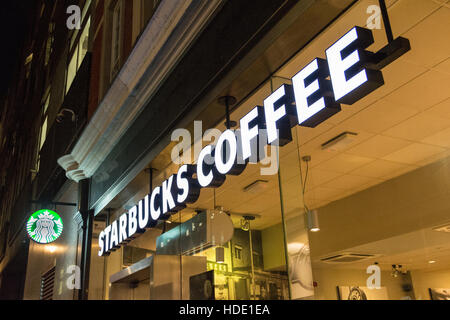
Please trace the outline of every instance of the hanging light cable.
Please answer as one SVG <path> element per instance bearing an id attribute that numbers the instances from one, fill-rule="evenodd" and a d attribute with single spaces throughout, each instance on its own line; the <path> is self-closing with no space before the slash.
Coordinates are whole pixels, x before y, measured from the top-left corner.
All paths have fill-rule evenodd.
<path id="1" fill-rule="evenodd" d="M 311 156 L 307 155 L 309 156 L 304 156 L 302 157 L 302 161 L 306 163 L 306 169 L 304 181 L 302 179 L 302 191 L 304 207 L 305 212 L 306 216 L 306 222 L 308 230 L 312 232 L 316 232 L 320 231 L 318 216 L 318 214 L 317 210 L 310 210 L 306 204 L 305 197 L 305 193 L 308 176 L 309 170 L 309 163 L 311 160 Z"/>

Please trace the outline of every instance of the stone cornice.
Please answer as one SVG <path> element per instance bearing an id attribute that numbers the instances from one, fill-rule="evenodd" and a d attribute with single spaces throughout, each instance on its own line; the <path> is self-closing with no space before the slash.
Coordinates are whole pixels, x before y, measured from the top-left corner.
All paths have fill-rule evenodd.
<path id="1" fill-rule="evenodd" d="M 71 153 L 58 159 L 58 163 L 66 172 L 67 177 L 77 182 L 92 176 L 100 165 L 142 110 L 148 101 L 171 71 L 194 40 L 216 11 L 223 0 L 186 0 L 184 1 L 162 1 L 157 10 L 141 35 L 127 60 L 98 107 L 94 115 L 78 140 Z"/>

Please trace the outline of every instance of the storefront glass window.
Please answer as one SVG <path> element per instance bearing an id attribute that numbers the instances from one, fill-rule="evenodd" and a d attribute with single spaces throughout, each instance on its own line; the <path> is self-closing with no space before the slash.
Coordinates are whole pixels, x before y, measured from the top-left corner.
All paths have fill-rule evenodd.
<path id="1" fill-rule="evenodd" d="M 180 294 L 183 299 L 255 300 L 274 299 L 289 299 L 289 289 L 284 235 L 283 231 L 276 159 L 277 150 L 269 148 L 259 164 L 249 164 L 241 174 L 235 176 L 229 175 L 220 187 L 202 189 L 198 200 L 172 217 L 170 227 L 177 223 L 178 232 L 174 232 L 181 240 L 176 250 L 180 250 L 181 268 L 186 273 L 182 278 Z M 233 119 L 238 117 L 238 113 L 248 112 L 254 106 L 253 102 L 257 95 L 263 95 L 271 88 L 267 84 L 251 100 L 244 102 L 241 108 L 232 115 Z M 158 244 L 164 243 L 164 247 L 157 246 L 156 254 L 171 251 L 161 239 Z M 203 290 L 205 283 L 211 283 L 211 291 L 209 296 L 205 296 Z M 170 234 L 173 229 L 160 236 L 168 241 L 175 236 Z M 219 133 L 224 130 L 223 125 L 219 125 Z"/>
<path id="2" fill-rule="evenodd" d="M 434 23 L 446 8 L 436 8 L 426 19 L 415 24 L 404 19 L 395 4 L 391 7 L 393 23 L 409 25 L 412 50 L 383 69 L 384 85 L 350 105 L 341 104 L 341 111 L 313 127 L 294 125 L 290 131 L 292 140 L 282 147 L 268 146 L 261 148 L 262 155 L 257 163 L 249 163 L 240 175 L 228 175 L 222 185 L 215 188 L 202 188 L 198 199 L 110 255 L 108 264 L 109 298 L 127 297 L 157 299 L 210 299 L 229 300 L 252 299 L 396 300 L 405 299 L 448 299 L 450 290 L 449 203 L 450 186 L 449 129 L 449 90 L 442 84 L 450 81 L 446 68 L 448 57 L 436 61 L 434 70 L 429 69 L 420 55 L 429 54 L 430 60 L 435 57 L 431 49 L 417 48 L 427 18 Z M 284 84 L 291 84 L 292 77 L 317 57 L 324 58 L 325 50 L 355 25 L 370 27 L 365 11 L 375 1 L 361 1 L 319 35 L 281 68 L 231 113 L 231 120 L 239 120 Z M 144 262 L 148 264 L 148 276 L 134 278 L 134 294 L 123 293 L 120 288 L 124 280 L 115 276 L 122 269 Z M 195 164 L 198 156 L 194 150 L 215 142 L 225 126 L 221 122 L 212 130 L 202 131 L 204 140 L 190 143 L 191 149 L 184 151 L 184 163 Z M 180 164 L 172 159 L 163 164 L 150 164 L 158 167 L 151 184 L 157 186 L 177 172 Z M 375 52 L 387 44 L 384 31 L 376 28 L 372 30 L 375 42 L 367 49 Z M 148 190 L 142 190 L 114 215 L 114 220 L 148 194 Z M 267 140 L 266 132 L 261 132 L 262 142 Z M 170 151 L 161 158 L 170 158 Z"/>
<path id="3" fill-rule="evenodd" d="M 308 283 L 313 299 L 340 300 L 353 300 L 448 299 L 449 285 L 448 261 L 449 257 L 447 232 L 449 220 L 446 214 L 450 185 L 447 180 L 450 157 L 443 137 L 450 127 L 450 123 L 441 111 L 449 103 L 449 90 L 440 91 L 438 82 L 434 82 L 432 90 L 426 79 L 448 78 L 443 69 L 426 72 L 421 66 L 426 62 L 417 58 L 415 50 L 424 50 L 418 34 L 427 26 L 419 24 L 406 34 L 411 42 L 411 51 L 383 69 L 385 85 L 352 105 L 342 105 L 342 110 L 314 128 L 296 127 L 292 131 L 297 151 L 284 156 L 286 146 L 280 149 L 280 182 L 286 225 L 286 236 L 288 249 L 292 298 L 298 298 L 296 289 L 300 283 Z M 337 39 L 338 35 L 356 25 L 370 27 L 371 22 L 364 13 L 368 6 L 376 4 L 372 1 L 362 1 L 320 35 L 279 71 L 276 76 L 290 79 L 299 71 L 298 66 L 306 65 Z M 399 28 L 410 23 L 400 15 L 402 4 L 395 4 L 390 9 L 392 22 Z M 385 31 L 376 27 L 373 31 L 375 42 L 369 49 L 375 51 L 386 45 Z M 433 91 L 433 99 L 424 98 L 424 87 Z M 312 273 L 302 266 L 309 264 L 301 261 L 311 261 Z M 299 177 L 290 182 L 289 177 L 300 170 Z M 296 224 L 300 241 L 295 240 Z M 434 21 L 432 13 L 425 24 Z M 441 7 L 434 15 L 443 14 Z M 291 255 L 294 249 L 302 254 Z"/>
<path id="4" fill-rule="evenodd" d="M 77 43 L 71 56 L 67 71 L 66 92 L 68 92 L 77 73 L 88 50 L 89 40 L 90 16 L 85 23 L 82 31 Z M 74 36 L 78 35 L 78 32 Z"/>

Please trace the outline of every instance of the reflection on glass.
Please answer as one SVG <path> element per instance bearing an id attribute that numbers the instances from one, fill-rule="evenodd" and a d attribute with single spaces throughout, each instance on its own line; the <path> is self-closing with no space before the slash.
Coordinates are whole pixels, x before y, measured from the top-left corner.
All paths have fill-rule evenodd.
<path id="1" fill-rule="evenodd" d="M 89 36 L 90 22 L 90 18 L 88 18 L 88 19 L 79 40 L 79 48 L 78 69 L 82 63 L 85 56 L 88 50 L 89 42 Z"/>

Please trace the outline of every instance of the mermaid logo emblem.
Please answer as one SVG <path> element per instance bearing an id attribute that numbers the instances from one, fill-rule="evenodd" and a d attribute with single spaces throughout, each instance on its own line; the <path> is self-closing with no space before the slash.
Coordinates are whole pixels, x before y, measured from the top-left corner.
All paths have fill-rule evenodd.
<path id="1" fill-rule="evenodd" d="M 28 234 L 35 242 L 43 244 L 51 243 L 52 242 L 59 238 L 63 230 L 63 225 L 62 220 L 59 215 L 55 212 L 47 209 L 43 209 L 36 212 L 32 214 L 28 220 L 27 225 L 27 230 Z"/>

